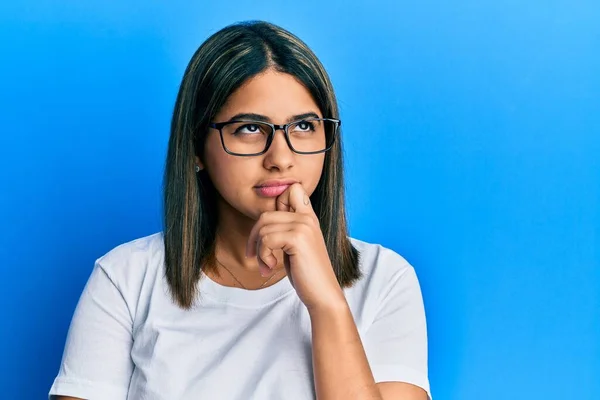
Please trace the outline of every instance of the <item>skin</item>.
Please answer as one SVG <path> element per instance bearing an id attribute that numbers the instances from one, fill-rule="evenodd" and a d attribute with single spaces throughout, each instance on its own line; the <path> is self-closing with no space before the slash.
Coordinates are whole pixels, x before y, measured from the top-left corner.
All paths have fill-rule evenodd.
<path id="1" fill-rule="evenodd" d="M 324 155 L 297 155 L 290 150 L 281 131 L 277 131 L 269 151 L 262 156 L 244 157 L 232 156 L 223 151 L 218 131 L 213 129 L 208 135 L 203 160 L 196 159 L 197 164 L 207 171 L 219 194 L 218 203 L 219 220 L 216 252 L 218 259 L 228 267 L 246 287 L 259 287 L 270 274 L 280 274 L 271 284 L 288 276 L 300 299 L 306 306 L 311 318 L 313 363 L 316 393 L 319 400 L 342 399 L 427 400 L 426 391 L 416 386 L 401 382 L 389 382 L 375 383 L 351 312 L 333 271 L 318 220 L 309 201 L 309 196 L 315 190 L 323 169 Z M 268 116 L 274 124 L 285 124 L 292 116 L 312 111 L 322 118 L 318 107 L 305 87 L 290 75 L 268 70 L 250 80 L 231 95 L 214 120 L 218 122 L 225 121 L 239 113 L 254 113 Z M 263 180 L 291 178 L 297 181 L 277 198 L 261 198 L 252 188 Z M 227 272 L 210 278 L 224 285 L 234 286 Z M 62 400 L 75 398 L 57 397 Z"/>
<path id="2" fill-rule="evenodd" d="M 216 256 L 247 288 L 259 287 L 266 279 L 259 274 L 259 264 L 257 259 L 246 258 L 246 245 L 252 228 L 263 213 L 276 210 L 276 199 L 257 196 L 253 187 L 268 179 L 293 179 L 299 182 L 309 196 L 313 193 L 319 181 L 322 172 L 325 154 L 301 155 L 292 152 L 288 146 L 282 131 L 277 131 L 268 152 L 262 156 L 248 157 L 232 156 L 223 150 L 219 133 L 216 129 L 210 129 L 206 141 L 203 160 L 196 158 L 197 165 L 206 170 L 218 193 L 218 218 Z M 308 91 L 291 76 L 269 70 L 251 79 L 231 95 L 213 120 L 217 122 L 226 121 L 238 113 L 255 113 L 269 117 L 272 123 L 282 124 L 290 121 L 292 116 L 309 112 L 313 112 L 322 118 L 322 114 Z M 276 260 L 275 271 L 279 275 L 271 280 L 269 284 L 273 284 L 286 276 L 283 266 L 283 251 L 274 251 Z M 219 275 L 210 278 L 234 287 L 235 283 L 225 270 Z"/>

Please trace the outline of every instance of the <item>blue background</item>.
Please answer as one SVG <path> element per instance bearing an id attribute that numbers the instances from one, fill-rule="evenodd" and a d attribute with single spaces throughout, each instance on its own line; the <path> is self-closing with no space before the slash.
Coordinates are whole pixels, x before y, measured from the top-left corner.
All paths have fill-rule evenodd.
<path id="1" fill-rule="evenodd" d="M 281 25 L 304 39 L 323 61 L 336 87 L 344 123 L 351 235 L 394 248 L 415 266 L 422 286 L 429 325 L 431 386 L 436 400 L 600 399 L 600 9 L 598 1 L 490 1 L 350 2 L 344 1 L 262 2 L 23 1 L 0 4 L 0 242 L 2 319 L 0 389 L 4 398 L 44 399 L 58 369 L 70 318 L 95 259 L 120 243 L 160 230 L 161 181 L 171 112 L 184 68 L 198 45 L 211 34 L 232 21 L 263 18 Z"/>

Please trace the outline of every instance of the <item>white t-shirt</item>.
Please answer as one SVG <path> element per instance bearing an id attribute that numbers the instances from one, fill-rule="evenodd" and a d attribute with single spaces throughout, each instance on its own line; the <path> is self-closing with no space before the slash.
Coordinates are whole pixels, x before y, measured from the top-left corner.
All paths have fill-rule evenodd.
<path id="1" fill-rule="evenodd" d="M 159 400 L 214 399 L 222 400 L 275 399 L 297 400 L 316 399 L 312 369 L 310 317 L 287 277 L 273 285 L 259 290 L 246 290 L 219 285 L 204 274 L 200 281 L 197 307 L 184 311 L 171 301 L 164 273 L 164 247 L 162 233 L 157 233 L 118 246 L 97 260 L 77 305 L 69 330 L 59 372 L 48 395 L 67 395 L 92 400 Z M 360 253 L 360 267 L 365 276 L 352 287 L 344 290 L 376 381 L 404 381 L 420 386 L 428 392 L 426 320 L 420 287 L 413 267 L 401 256 L 389 249 L 351 238 L 352 243 Z"/>

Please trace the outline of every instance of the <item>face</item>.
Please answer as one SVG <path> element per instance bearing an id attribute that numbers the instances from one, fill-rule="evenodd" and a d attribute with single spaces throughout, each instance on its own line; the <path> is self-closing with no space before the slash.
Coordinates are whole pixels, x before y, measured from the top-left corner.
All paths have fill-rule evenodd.
<path id="1" fill-rule="evenodd" d="M 220 218 L 236 215 L 243 216 L 255 220 L 265 211 L 272 211 L 276 209 L 276 196 L 278 192 L 277 188 L 260 189 L 259 186 L 274 180 L 286 180 L 300 182 L 309 195 L 313 193 L 319 181 L 323 169 L 325 154 L 296 154 L 289 148 L 282 130 L 277 130 L 268 151 L 264 155 L 243 157 L 227 154 L 223 148 L 218 130 L 210 128 L 206 140 L 204 159 L 196 161 L 200 167 L 205 169 L 219 194 L 218 199 Z M 282 125 L 292 121 L 294 116 L 310 113 L 316 114 L 320 118 L 324 117 L 307 89 L 291 75 L 271 70 L 267 70 L 249 80 L 232 94 L 213 120 L 215 123 L 227 121 L 237 114 L 258 114 L 268 118 L 268 122 Z"/>

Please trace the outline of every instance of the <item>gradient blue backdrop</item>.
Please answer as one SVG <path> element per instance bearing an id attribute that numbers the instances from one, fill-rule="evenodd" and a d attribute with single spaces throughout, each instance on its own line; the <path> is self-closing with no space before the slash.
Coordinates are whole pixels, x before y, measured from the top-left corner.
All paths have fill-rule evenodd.
<path id="1" fill-rule="evenodd" d="M 311 45 L 330 73 L 339 98 L 344 125 L 351 235 L 394 248 L 415 266 L 422 286 L 429 324 L 431 385 L 436 400 L 600 399 L 600 4 L 596 1 L 479 1 L 363 2 L 351 1 L 257 2 L 23 1 L 0 4 L 0 210 L 2 222 L 0 245 L 2 323 L 0 387 L 3 398 L 44 399 L 58 368 L 69 322 L 94 260 L 116 245 L 160 230 L 160 187 L 171 112 L 185 65 L 201 41 L 228 23 L 246 19 L 267 19 L 291 30 Z"/>

